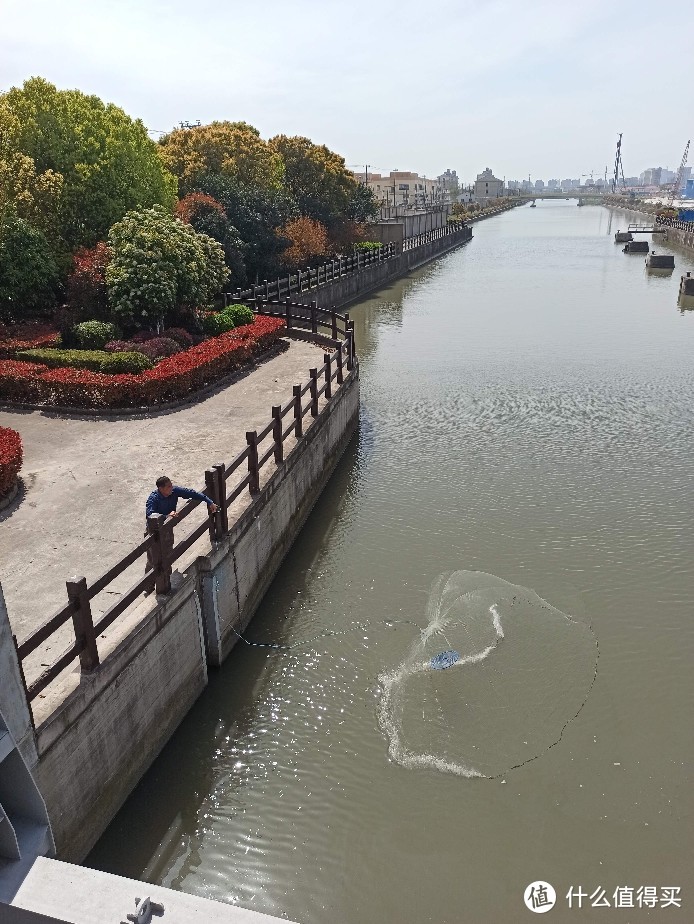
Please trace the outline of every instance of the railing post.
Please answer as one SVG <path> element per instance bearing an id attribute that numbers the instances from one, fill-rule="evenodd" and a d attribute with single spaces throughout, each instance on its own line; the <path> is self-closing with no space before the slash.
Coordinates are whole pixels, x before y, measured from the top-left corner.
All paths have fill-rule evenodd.
<path id="1" fill-rule="evenodd" d="M 325 396 L 327 400 L 330 400 L 332 396 L 331 355 L 325 352 L 324 356 L 325 378 Z"/>
<path id="2" fill-rule="evenodd" d="M 354 330 L 354 321 L 347 321 L 349 346 L 347 365 L 349 371 L 353 370 L 354 364 L 355 353 Z"/>
<path id="3" fill-rule="evenodd" d="M 167 542 L 164 536 L 166 530 L 172 530 L 172 526 L 165 526 L 166 517 L 162 514 L 151 514 L 147 520 L 148 532 L 153 535 L 154 541 L 151 547 L 152 565 L 155 577 L 155 593 L 160 594 L 168 594 L 171 590 L 171 566 L 169 550 L 173 543 Z"/>
<path id="4" fill-rule="evenodd" d="M 226 496 L 225 466 L 222 462 L 213 465 L 213 469 L 215 473 L 216 479 L 217 498 L 216 502 L 219 508 L 218 514 L 219 524 L 219 539 L 228 532 L 228 514 Z"/>
<path id="5" fill-rule="evenodd" d="M 273 406 L 272 409 L 273 426 L 274 456 L 275 463 L 278 464 L 282 462 L 284 456 L 283 451 L 282 432 L 283 428 L 282 425 L 281 406 Z"/>
<path id="6" fill-rule="evenodd" d="M 342 355 L 344 343 L 340 342 L 336 353 L 337 371 L 337 375 L 336 379 L 339 386 L 343 383 L 343 357 Z"/>
<path id="7" fill-rule="evenodd" d="M 295 436 L 298 440 L 303 434 L 303 421 L 301 395 L 302 387 L 301 385 L 293 385 L 294 406 Z"/>
<path id="8" fill-rule="evenodd" d="M 86 577 L 76 576 L 66 582 L 67 593 L 69 600 L 73 606 L 72 619 L 76 640 L 82 643 L 82 649 L 79 654 L 81 670 L 86 672 L 94 670 L 100 663 L 90 602 L 88 594 Z"/>
<path id="9" fill-rule="evenodd" d="M 288 296 L 285 301 L 285 317 L 287 330 L 292 330 L 292 323 L 291 300 Z"/>
<path id="10" fill-rule="evenodd" d="M 266 278 L 264 281 L 265 293 L 265 300 L 267 301 L 269 298 L 269 282 Z"/>
<path id="11" fill-rule="evenodd" d="M 217 491 L 217 485 L 216 472 L 212 469 L 205 470 L 205 492 L 218 506 L 220 502 Z M 213 544 L 220 537 L 219 528 L 219 516 L 210 514 L 208 523 L 210 540 Z"/>
<path id="12" fill-rule="evenodd" d="M 314 418 L 318 416 L 318 390 L 317 379 L 318 373 L 316 368 L 309 369 L 310 383 L 311 405 L 311 414 Z"/>
<path id="13" fill-rule="evenodd" d="M 332 338 L 335 340 L 338 340 L 337 320 L 335 308 L 333 307 L 331 310 Z"/>
<path id="14" fill-rule="evenodd" d="M 247 431 L 246 438 L 249 449 L 248 460 L 249 484 L 249 494 L 256 495 L 260 492 L 259 465 L 257 431 Z"/>
<path id="15" fill-rule="evenodd" d="M 343 256 L 341 253 L 339 256 L 339 276 L 342 277 L 343 273 Z"/>
<path id="16" fill-rule="evenodd" d="M 313 300 L 311 303 L 311 330 L 313 334 L 317 334 L 317 301 Z"/>

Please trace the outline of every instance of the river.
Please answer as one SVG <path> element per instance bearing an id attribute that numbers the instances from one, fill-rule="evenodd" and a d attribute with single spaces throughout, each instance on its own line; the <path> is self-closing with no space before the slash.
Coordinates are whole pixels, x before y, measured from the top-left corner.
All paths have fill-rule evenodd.
<path id="1" fill-rule="evenodd" d="M 675 249 L 677 268 L 671 276 L 647 275 L 643 257 L 625 255 L 612 236 L 630 217 L 599 207 L 544 201 L 477 223 L 472 242 L 354 307 L 363 403 L 360 429 L 264 600 L 246 638 L 285 648 L 238 645 L 87 860 L 89 865 L 310 924 L 469 922 L 480 924 L 525 920 L 524 890 L 534 880 L 547 880 L 558 894 L 549 920 L 692 920 L 694 899 L 691 889 L 694 611 L 694 313 L 677 310 L 678 277 L 694 267 L 694 257 Z M 462 662 L 438 673 L 417 666 L 394 702 L 383 699 L 400 666 L 419 651 L 432 587 L 441 574 L 461 572 L 468 588 L 483 579 L 494 586 L 472 615 L 455 611 L 448 628 L 424 654 L 456 649 Z M 488 656 L 477 656 L 469 622 L 492 639 Z M 661 909 L 664 887 L 681 887 L 682 908 Z M 632 888 L 633 910 L 614 910 L 617 887 Z M 656 909 L 637 906 L 638 887 L 656 887 Z M 493 597 L 506 635 L 494 635 L 486 606 Z M 565 898 L 570 888 L 586 891 L 581 912 Z"/>

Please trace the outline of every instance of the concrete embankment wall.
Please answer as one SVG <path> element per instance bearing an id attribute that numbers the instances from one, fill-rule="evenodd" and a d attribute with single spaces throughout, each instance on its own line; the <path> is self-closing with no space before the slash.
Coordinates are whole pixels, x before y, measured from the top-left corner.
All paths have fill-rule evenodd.
<path id="1" fill-rule="evenodd" d="M 306 292 L 307 297 L 316 301 L 319 308 L 341 307 L 363 297 L 459 246 L 472 238 L 472 231 L 466 227 L 457 232 L 426 243 L 399 254 L 389 260 L 366 267 L 358 273 L 350 274 L 335 281 Z"/>
<path id="2" fill-rule="evenodd" d="M 321 491 L 327 482 L 357 426 L 359 410 L 359 378 L 351 375 L 336 396 L 322 411 L 316 423 L 309 429 L 303 442 L 280 464 L 251 507 L 247 509 L 229 533 L 201 563 L 204 570 L 202 581 L 207 644 L 211 664 L 220 664 L 237 642 L 239 633 L 245 629 Z"/>
<path id="3" fill-rule="evenodd" d="M 687 231 L 675 228 L 667 227 L 666 233 L 664 236 L 667 241 L 678 245 L 684 248 L 694 251 L 694 229 Z"/>
<path id="4" fill-rule="evenodd" d="M 272 474 L 226 535 L 208 554 L 180 562 L 185 577 L 170 597 L 148 597 L 123 618 L 119 642 L 114 641 L 95 672 L 81 675 L 75 688 L 74 671 L 63 680 L 67 694 L 59 707 L 37 728 L 34 737 L 27 733 L 28 718 L 16 663 L 11 665 L 0 691 L 16 713 L 14 729 L 18 739 L 26 739 L 24 751 L 46 804 L 60 859 L 81 862 L 162 749 L 207 684 L 207 664 L 220 665 L 248 623 L 357 427 L 359 410 L 359 375 L 357 363 L 330 401 L 325 404 L 306 432 Z M 2 649 L 14 656 L 14 649 L 6 638 Z"/>
<path id="5" fill-rule="evenodd" d="M 33 774 L 45 801 L 54 834 L 58 856 L 78 863 L 84 858 L 173 733 L 207 683 L 207 669 L 202 632 L 202 617 L 198 583 L 193 573 L 169 600 L 144 604 L 135 616 L 138 623 L 92 675 L 83 675 L 79 686 L 36 731 L 38 761 Z"/>

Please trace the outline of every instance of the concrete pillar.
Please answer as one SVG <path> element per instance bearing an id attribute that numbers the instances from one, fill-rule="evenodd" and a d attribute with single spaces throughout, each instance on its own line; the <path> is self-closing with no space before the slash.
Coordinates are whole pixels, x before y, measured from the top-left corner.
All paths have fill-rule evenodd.
<path id="1" fill-rule="evenodd" d="M 22 680 L 11 628 L 1 584 L 0 587 L 0 709 L 8 728 L 22 755 L 30 768 L 35 767 L 38 761 L 31 718 Z"/>

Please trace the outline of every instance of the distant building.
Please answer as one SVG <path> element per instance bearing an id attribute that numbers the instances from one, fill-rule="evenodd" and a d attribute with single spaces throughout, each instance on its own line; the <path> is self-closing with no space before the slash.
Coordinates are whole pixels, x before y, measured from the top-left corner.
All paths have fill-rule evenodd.
<path id="1" fill-rule="evenodd" d="M 548 189 L 557 189 L 559 186 L 559 181 L 556 179 L 550 179 L 547 185 Z"/>
<path id="2" fill-rule="evenodd" d="M 540 179 L 537 179 L 534 184 L 537 191 L 543 191 L 545 186 L 544 181 Z"/>
<path id="3" fill-rule="evenodd" d="M 649 168 L 640 175 L 641 185 L 648 186 L 660 186 L 663 168 L 659 167 Z"/>
<path id="4" fill-rule="evenodd" d="M 694 199 L 694 179 L 690 178 L 686 180 L 684 191 L 684 198 L 689 199 Z"/>
<path id="5" fill-rule="evenodd" d="M 460 182 L 456 170 L 446 169 L 437 179 L 439 184 L 447 191 L 449 199 L 452 202 L 458 201 L 458 197 L 460 192 Z"/>
<path id="6" fill-rule="evenodd" d="M 570 179 L 563 179 L 560 184 L 561 188 L 565 190 L 571 190 L 573 181 Z"/>
<path id="7" fill-rule="evenodd" d="M 387 206 L 407 206 L 413 208 L 425 208 L 429 206 L 443 204 L 450 201 L 446 188 L 439 179 L 429 179 L 414 172 L 402 171 L 391 171 L 389 175 L 385 176 L 378 173 L 369 173 L 367 185 L 372 191 L 378 203 Z M 354 172 L 355 179 L 363 184 L 365 180 L 365 173 Z"/>
<path id="8" fill-rule="evenodd" d="M 530 180 L 526 180 L 524 179 L 521 183 L 521 189 L 527 191 L 532 191 L 533 189 L 533 185 L 531 181 Z"/>
<path id="9" fill-rule="evenodd" d="M 503 195 L 503 189 L 504 185 L 503 180 L 496 178 L 493 174 L 490 168 L 487 167 L 483 172 L 478 175 L 474 185 L 474 195 L 475 201 L 487 199 L 497 198 Z"/>
<path id="10" fill-rule="evenodd" d="M 506 184 L 506 188 L 510 191 L 520 190 L 520 182 L 517 180 L 508 180 Z"/>

